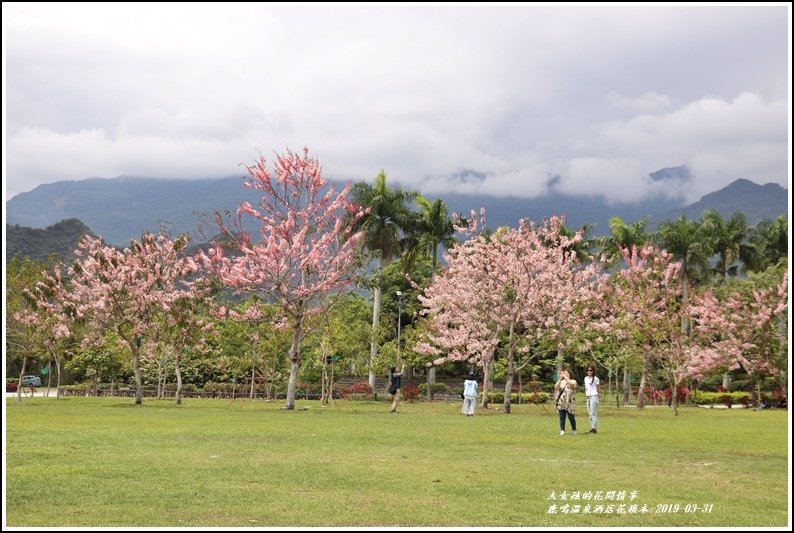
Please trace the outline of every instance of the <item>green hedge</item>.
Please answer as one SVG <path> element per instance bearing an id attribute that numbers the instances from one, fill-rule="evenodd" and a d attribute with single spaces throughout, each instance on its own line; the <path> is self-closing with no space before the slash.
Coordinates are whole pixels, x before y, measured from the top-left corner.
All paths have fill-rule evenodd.
<path id="1" fill-rule="evenodd" d="M 730 406 L 734 404 L 749 405 L 752 403 L 751 396 L 749 393 L 740 391 L 730 392 L 709 392 L 697 390 L 694 395 L 694 403 L 702 405 L 717 405 L 721 404 Z"/>
<path id="2" fill-rule="evenodd" d="M 546 403 L 549 399 L 549 394 L 546 392 L 529 392 L 521 394 L 521 403 L 526 404 L 541 404 Z M 490 403 L 504 403 L 504 392 L 496 392 L 488 391 L 488 398 Z M 519 399 L 518 393 L 512 393 L 510 397 L 511 403 L 517 404 Z"/>
<path id="3" fill-rule="evenodd" d="M 434 383 L 432 386 L 432 390 L 434 394 L 450 394 L 451 390 L 448 384 L 442 383 Z M 420 393 L 426 396 L 428 387 L 427 383 L 421 383 L 418 387 Z"/>

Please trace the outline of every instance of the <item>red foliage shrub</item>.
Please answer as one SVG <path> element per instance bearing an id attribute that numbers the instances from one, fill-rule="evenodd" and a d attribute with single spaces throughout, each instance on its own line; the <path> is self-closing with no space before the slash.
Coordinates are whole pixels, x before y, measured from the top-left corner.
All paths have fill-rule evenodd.
<path id="1" fill-rule="evenodd" d="M 343 388 L 340 394 L 343 399 L 349 399 L 350 395 L 353 394 L 360 395 L 369 398 L 374 398 L 374 392 L 372 388 L 368 382 L 363 381 L 361 382 L 357 382 L 352 385 L 348 387 Z"/>
<path id="2" fill-rule="evenodd" d="M 404 400 L 411 402 L 419 398 L 420 391 L 418 387 L 414 385 L 406 385 L 402 387 L 402 395 Z"/>

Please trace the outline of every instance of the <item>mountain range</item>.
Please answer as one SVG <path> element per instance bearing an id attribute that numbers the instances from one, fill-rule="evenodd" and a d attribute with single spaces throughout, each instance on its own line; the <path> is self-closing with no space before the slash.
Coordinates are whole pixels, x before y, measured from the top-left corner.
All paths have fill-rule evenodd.
<path id="1" fill-rule="evenodd" d="M 202 220 L 215 212 L 234 212 L 240 203 L 247 201 L 255 206 L 260 198 L 256 191 L 244 188 L 240 177 L 199 180 L 173 180 L 127 177 L 110 179 L 95 178 L 76 181 L 63 181 L 39 186 L 29 192 L 18 194 L 6 202 L 6 224 L 30 228 L 46 228 L 66 219 L 78 219 L 94 233 L 112 245 L 126 245 L 131 238 L 139 239 L 143 230 L 156 232 L 163 226 L 173 235 L 188 231 L 198 244 L 217 232 L 213 224 L 202 231 Z M 565 215 L 567 227 L 577 228 L 584 224 L 592 225 L 591 236 L 609 234 L 608 221 L 615 215 L 629 223 L 648 216 L 651 231 L 662 221 L 675 219 L 682 215 L 697 220 L 706 209 L 714 209 L 727 218 L 738 210 L 746 213 L 749 224 L 788 214 L 788 190 L 775 183 L 760 185 L 745 179 L 739 179 L 722 189 L 703 196 L 698 202 L 684 206 L 680 200 L 659 198 L 631 204 L 609 204 L 603 198 L 552 193 L 538 198 L 475 196 L 449 193 L 442 196 L 450 211 L 467 215 L 473 209 L 485 208 L 488 227 L 515 226 L 520 218 L 538 221 L 553 215 Z M 344 186 L 335 182 L 334 187 L 338 190 Z"/>

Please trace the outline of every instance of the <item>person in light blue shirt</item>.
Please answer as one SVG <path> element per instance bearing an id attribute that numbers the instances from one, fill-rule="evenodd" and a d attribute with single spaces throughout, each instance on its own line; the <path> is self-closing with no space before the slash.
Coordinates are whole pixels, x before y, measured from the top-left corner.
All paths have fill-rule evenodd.
<path id="1" fill-rule="evenodd" d="M 463 402 L 463 407 L 462 412 L 467 416 L 473 416 L 478 392 L 478 385 L 475 378 L 476 376 L 474 372 L 470 372 L 467 380 L 464 381 Z"/>

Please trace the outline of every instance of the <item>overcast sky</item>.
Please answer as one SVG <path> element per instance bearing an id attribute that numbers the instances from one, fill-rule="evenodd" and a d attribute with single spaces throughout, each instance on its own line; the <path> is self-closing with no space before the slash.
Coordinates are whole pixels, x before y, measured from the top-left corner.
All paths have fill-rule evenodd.
<path id="1" fill-rule="evenodd" d="M 257 156 L 305 146 L 322 162 L 327 178 L 371 181 L 382 167 L 391 183 L 442 196 L 445 191 L 532 197 L 555 191 L 604 196 L 618 203 L 661 194 L 682 194 L 690 202 L 739 178 L 789 187 L 791 7 L 781 4 L 758 6 L 403 6 L 198 4 L 194 5 L 28 4 L 3 3 L 4 105 L 4 182 L 6 199 L 47 182 L 123 175 L 177 178 L 238 177 Z M 689 167 L 689 178 L 650 179 L 650 172 L 681 165 Z"/>

